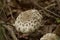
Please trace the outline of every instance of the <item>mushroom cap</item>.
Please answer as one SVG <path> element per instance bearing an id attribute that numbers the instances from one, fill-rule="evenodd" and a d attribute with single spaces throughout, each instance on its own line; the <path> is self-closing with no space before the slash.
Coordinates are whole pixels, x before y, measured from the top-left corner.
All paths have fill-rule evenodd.
<path id="1" fill-rule="evenodd" d="M 23 33 L 29 33 L 33 32 L 39 28 L 41 24 L 42 19 L 42 15 L 36 10 L 34 9 L 30 9 L 32 10 L 28 10 L 20 13 L 18 17 L 17 17 L 14 25 L 17 31 Z"/>
<path id="2" fill-rule="evenodd" d="M 41 38 L 39 39 L 42 40 L 59 40 L 60 39 L 56 34 L 52 33 L 48 33 L 46 34 Z"/>

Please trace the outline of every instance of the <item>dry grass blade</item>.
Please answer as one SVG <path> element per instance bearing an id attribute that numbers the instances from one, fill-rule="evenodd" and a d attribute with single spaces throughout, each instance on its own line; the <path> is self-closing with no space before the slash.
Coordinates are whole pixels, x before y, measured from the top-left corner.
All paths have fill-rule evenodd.
<path id="1" fill-rule="evenodd" d="M 37 7 L 42 9 L 44 11 L 50 12 L 49 13 L 54 15 L 60 18 L 60 15 L 56 14 L 57 13 L 51 12 L 51 11 L 46 9 L 46 8 L 41 7 L 36 1 L 33 1 L 31 0 L 33 4 L 37 6 Z"/>
<path id="2" fill-rule="evenodd" d="M 58 34 L 56 35 L 60 36 L 60 26 L 59 24 L 53 33 Z"/>
<path id="3" fill-rule="evenodd" d="M 12 28 L 11 29 L 9 25 L 3 25 L 10 33 L 13 39 L 14 40 L 18 40 Z"/>
<path id="4" fill-rule="evenodd" d="M 56 3 L 52 3 L 54 4 L 51 4 L 45 7 L 45 9 L 47 9 L 51 7 L 56 5 Z"/>
<path id="5" fill-rule="evenodd" d="M 60 9 L 60 0 L 55 0 L 57 3 L 59 11 Z"/>

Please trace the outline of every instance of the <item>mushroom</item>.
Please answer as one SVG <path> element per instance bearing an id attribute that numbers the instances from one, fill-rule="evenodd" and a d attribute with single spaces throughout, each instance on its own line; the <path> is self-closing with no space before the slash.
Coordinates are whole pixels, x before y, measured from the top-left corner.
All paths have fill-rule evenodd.
<path id="1" fill-rule="evenodd" d="M 42 16 L 38 11 L 39 10 L 33 9 L 29 10 L 28 10 L 20 13 L 16 19 L 14 25 L 17 31 L 23 33 L 28 34 L 34 32 L 35 32 L 35 30 L 39 29 L 39 28 L 42 23 L 43 22 L 41 22 L 43 17 Z"/>
<path id="2" fill-rule="evenodd" d="M 42 40 L 60 40 L 60 37 L 57 35 L 53 33 L 48 33 L 44 35 L 43 36 L 43 37 L 39 39 Z"/>

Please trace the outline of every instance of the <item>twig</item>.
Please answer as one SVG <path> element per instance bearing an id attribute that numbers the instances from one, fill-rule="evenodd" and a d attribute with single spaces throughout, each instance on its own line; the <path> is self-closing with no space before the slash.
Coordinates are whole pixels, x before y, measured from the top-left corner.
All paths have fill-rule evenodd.
<path id="1" fill-rule="evenodd" d="M 6 39 L 7 40 L 13 40 L 11 39 L 7 36 L 5 31 L 3 27 L 3 30 L 2 30 L 4 34 L 3 34 Z"/>
<path id="2" fill-rule="evenodd" d="M 12 11 L 9 5 L 8 4 L 6 5 L 10 12 L 9 12 L 11 16 L 11 18 L 14 20 L 12 20 L 14 23 L 15 19 L 13 16 Z"/>
<path id="3" fill-rule="evenodd" d="M 47 9 L 51 7 L 56 5 L 56 3 L 52 3 L 54 4 L 51 4 L 45 7 L 45 9 Z"/>
<path id="4" fill-rule="evenodd" d="M 11 29 L 9 25 L 3 25 L 10 33 L 13 39 L 14 40 L 18 40 L 12 28 Z"/>
<path id="5" fill-rule="evenodd" d="M 60 26 L 59 24 L 53 33 L 58 34 L 56 35 L 60 36 Z"/>
<path id="6" fill-rule="evenodd" d="M 36 1 L 32 0 L 30 1 L 39 8 L 40 8 L 44 11 L 46 11 L 60 18 L 60 15 L 56 14 L 57 13 L 51 12 L 51 11 L 44 8 L 39 5 Z"/>
<path id="7" fill-rule="evenodd" d="M 60 0 L 55 0 L 57 3 L 59 11 L 60 9 Z"/>
<path id="8" fill-rule="evenodd" d="M 42 13 L 49 17 L 48 17 L 57 18 L 49 14 L 46 11 L 40 10 L 39 11 L 42 14 Z M 42 11 L 43 11 L 43 12 Z M 44 12 L 44 13 L 43 12 Z"/>

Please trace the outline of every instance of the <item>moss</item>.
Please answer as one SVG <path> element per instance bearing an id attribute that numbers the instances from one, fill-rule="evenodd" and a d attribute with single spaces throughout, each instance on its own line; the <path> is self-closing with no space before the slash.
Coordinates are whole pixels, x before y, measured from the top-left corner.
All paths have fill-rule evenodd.
<path id="1" fill-rule="evenodd" d="M 56 18 L 56 22 L 59 23 L 60 23 L 60 18 Z"/>
<path id="2" fill-rule="evenodd" d="M 5 31 L 3 27 L 0 25 L 0 40 L 6 40 L 4 36 L 4 31 Z"/>

